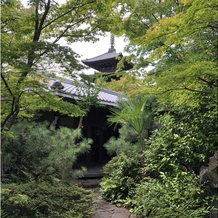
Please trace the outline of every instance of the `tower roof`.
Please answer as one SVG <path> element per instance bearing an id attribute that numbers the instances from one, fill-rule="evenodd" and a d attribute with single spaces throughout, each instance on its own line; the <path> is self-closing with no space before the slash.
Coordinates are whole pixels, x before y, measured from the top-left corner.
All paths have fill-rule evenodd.
<path id="1" fill-rule="evenodd" d="M 82 60 L 83 63 L 88 66 L 100 72 L 105 72 L 112 73 L 116 71 L 118 60 L 119 57 L 122 58 L 122 53 L 116 53 L 116 51 L 108 51 L 108 52 L 92 58 L 84 60 Z"/>
<path id="2" fill-rule="evenodd" d="M 89 59 L 83 60 L 82 61 L 84 64 L 100 72 L 114 73 L 116 71 L 119 60 L 120 59 L 123 57 L 122 53 L 117 53 L 115 48 L 114 47 L 114 41 L 115 43 L 114 37 L 115 36 L 111 35 L 110 42 L 111 46 L 106 53 L 100 55 Z M 124 65 L 124 70 L 128 70 L 132 68 L 133 66 L 132 64 L 126 63 Z"/>

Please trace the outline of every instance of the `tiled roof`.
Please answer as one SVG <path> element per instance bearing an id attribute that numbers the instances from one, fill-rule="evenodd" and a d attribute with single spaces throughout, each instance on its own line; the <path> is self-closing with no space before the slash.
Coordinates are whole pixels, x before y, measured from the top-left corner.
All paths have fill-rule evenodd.
<path id="1" fill-rule="evenodd" d="M 122 53 L 119 53 L 115 52 L 115 50 L 111 52 L 110 51 L 101 55 L 88 59 L 82 60 L 82 62 L 86 64 L 86 63 L 98 61 L 109 59 L 111 59 L 115 58 L 119 56 L 122 56 Z"/>
<path id="2" fill-rule="evenodd" d="M 117 53 L 115 49 L 109 49 L 109 51 L 108 52 L 103 54 L 89 59 L 83 60 L 82 61 L 84 64 L 100 72 L 109 72 L 107 73 L 115 72 L 117 67 L 118 59 L 117 59 L 118 57 L 122 58 L 122 53 Z"/>
<path id="3" fill-rule="evenodd" d="M 118 59 L 123 57 L 122 53 L 117 53 L 115 49 L 111 48 L 110 48 L 107 53 L 88 59 L 82 60 L 83 63 L 88 66 L 100 72 L 114 73 L 116 71 L 119 60 Z M 132 69 L 133 65 L 134 64 L 126 62 L 125 61 L 123 70 L 128 70 Z"/>
<path id="4" fill-rule="evenodd" d="M 79 86 L 84 88 L 83 91 L 84 92 L 78 92 L 78 90 L 76 86 L 74 85 L 72 80 L 66 79 L 62 81 L 60 81 L 63 87 L 62 89 L 58 90 L 53 89 L 53 93 L 59 96 L 77 100 L 78 99 L 86 94 L 85 92 L 86 92 L 85 84 L 81 82 L 79 82 Z M 117 92 L 112 91 L 107 89 L 101 89 L 101 90 L 98 95 L 98 99 L 100 102 L 100 104 L 111 106 L 116 106 L 116 102 L 120 99 L 126 99 L 126 96 Z M 58 81 L 57 79 L 51 79 L 49 82 L 48 86 L 51 87 L 55 82 L 59 82 Z"/>

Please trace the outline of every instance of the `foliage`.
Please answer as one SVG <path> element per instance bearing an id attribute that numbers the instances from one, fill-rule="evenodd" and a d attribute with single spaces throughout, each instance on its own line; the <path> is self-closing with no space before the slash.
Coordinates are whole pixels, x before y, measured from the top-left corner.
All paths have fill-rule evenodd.
<path id="1" fill-rule="evenodd" d="M 138 96 L 145 93 L 144 92 L 143 79 L 138 79 L 136 76 L 132 75 L 124 74 L 123 72 L 123 75 L 118 79 L 120 80 L 111 79 L 110 83 L 106 81 L 102 83 L 102 86 L 105 88 L 118 92 L 125 94 L 130 99 Z M 99 83 L 99 81 L 96 82 Z"/>
<path id="2" fill-rule="evenodd" d="M 148 171 L 150 170 L 158 174 L 161 171 L 167 172 L 172 170 L 172 166 L 175 165 L 186 168 L 186 170 L 193 171 L 198 174 L 202 165 L 207 165 L 210 157 L 215 152 L 217 143 L 217 133 L 215 128 L 217 120 L 216 109 L 211 107 L 207 108 L 207 104 L 195 108 L 189 107 L 179 107 L 172 106 L 170 112 L 158 117 L 158 122 L 159 128 L 154 132 L 150 138 L 150 144 L 148 148 L 145 152 L 145 157 Z"/>
<path id="3" fill-rule="evenodd" d="M 208 193 L 203 188 L 199 186 L 199 177 L 195 174 L 199 174 L 199 167 L 208 162 L 208 159 L 215 150 L 216 138 L 216 130 L 213 129 L 213 124 L 216 120 L 216 116 L 211 116 L 215 111 L 198 108 L 194 111 L 190 108 L 183 108 L 171 107 L 171 110 L 156 118 L 158 129 L 154 131 L 148 142 L 151 143 L 146 148 L 143 155 L 144 165 L 139 164 L 140 173 L 146 176 L 135 181 L 134 185 L 129 187 L 131 194 L 126 196 L 123 191 L 127 185 L 131 184 L 121 172 L 123 168 L 127 163 L 120 163 L 120 159 L 124 154 L 120 152 L 125 150 L 128 161 L 132 160 L 131 153 L 134 147 L 130 142 L 131 134 L 122 127 L 123 131 L 120 131 L 120 138 L 111 140 L 105 145 L 109 151 L 116 150 L 118 155 L 111 160 L 118 165 L 118 170 L 110 163 L 105 166 L 106 172 L 101 184 L 102 196 L 111 201 L 116 203 L 121 201 L 125 206 L 133 208 L 131 210 L 139 217 L 191 217 L 208 217 L 210 208 L 209 203 L 212 200 L 207 197 Z M 136 170 L 129 167 L 129 172 L 133 176 L 137 175 Z M 139 154 L 137 158 L 133 158 L 135 165 L 141 156 Z M 125 138 L 127 139 L 127 143 L 121 143 Z M 190 119 L 193 121 L 190 126 Z M 201 119 L 198 118 L 201 113 Z M 122 185 L 122 189 L 119 185 Z"/>
<path id="4" fill-rule="evenodd" d="M 60 98 L 51 93 L 48 84 L 48 80 L 52 77 L 74 77 L 75 72 L 79 71 L 84 68 L 78 61 L 79 55 L 74 52 L 68 45 L 72 43 L 83 41 L 96 41 L 98 36 L 103 34 L 100 28 L 104 28 L 103 16 L 101 15 L 108 13 L 108 8 L 112 1 L 103 1 L 85 0 L 79 1 L 71 0 L 61 4 L 50 0 L 34 0 L 28 1 L 28 5 L 24 7 L 19 0 L 12 1 L 10 0 L 3 0 L 1 7 L 1 58 L 1 90 L 3 101 L 1 113 L 2 120 L 1 121 L 3 137 L 14 123 L 17 116 L 24 117 L 32 117 L 38 111 L 43 109 L 56 111 L 71 116 L 83 116 L 84 112 L 80 110 L 78 106 L 65 102 Z M 61 44 L 61 40 L 65 42 Z"/>
<path id="5" fill-rule="evenodd" d="M 180 105 L 187 104 L 197 104 L 195 97 L 196 92 L 204 94 L 205 88 L 211 87 L 217 92 L 217 29 L 217 4 L 215 0 L 209 1 L 196 0 L 187 2 L 183 1 L 168 1 L 139 1 L 124 1 L 123 9 L 119 11 L 127 15 L 123 16 L 123 22 L 120 22 L 120 29 L 124 28 L 124 32 L 131 42 L 129 51 L 136 56 L 135 63 L 135 68 L 144 72 L 145 79 L 144 82 L 144 90 L 149 93 L 161 97 L 157 99 L 163 103 L 172 102 L 170 103 Z M 148 61 L 155 66 L 154 70 L 148 73 L 145 68 Z"/>
<path id="6" fill-rule="evenodd" d="M 145 173 L 146 177 L 141 182 L 138 182 L 136 190 L 134 188 L 135 196 L 129 196 L 121 201 L 125 206 L 133 208 L 132 211 L 139 217 L 194 217 L 208 217 L 210 208 L 209 203 L 210 199 L 205 195 L 209 194 L 203 191 L 203 187 L 198 186 L 198 177 L 195 175 L 199 173 L 199 166 L 207 163 L 210 156 L 214 151 L 216 142 L 216 130 L 213 128 L 216 121 L 216 117 L 213 110 L 208 110 L 202 106 L 201 108 L 197 108 L 193 112 L 192 108 L 182 108 L 170 107 L 170 111 L 158 117 L 158 129 L 154 131 L 152 135 L 149 139 L 150 144 L 144 152 L 144 166 L 141 170 Z M 123 195 L 123 190 L 118 190 L 116 185 L 126 177 L 116 177 L 121 174 L 111 169 L 111 172 L 116 173 L 111 179 L 106 177 L 103 181 L 104 189 L 117 198 L 115 199 L 112 198 L 112 202 L 119 202 L 119 198 Z M 107 147 L 111 148 L 110 145 L 117 145 L 115 141 L 121 141 L 126 135 L 132 136 L 126 131 L 120 131 L 120 138 L 109 143 Z M 121 147 L 116 150 L 121 151 L 126 149 L 127 154 L 131 153 L 131 149 L 128 143 L 132 140 L 128 140 L 126 144 L 117 144 Z M 117 153 L 117 160 L 120 156 L 120 153 Z M 135 171 L 130 169 L 133 175 Z M 190 119 L 193 121 L 190 126 Z M 196 173 L 190 173 L 194 171 Z"/>
<path id="7" fill-rule="evenodd" d="M 112 115 L 110 115 L 108 121 L 112 124 L 114 123 L 123 125 L 122 126 L 119 131 L 120 135 L 119 139 L 112 138 L 104 145 L 110 154 L 116 153 L 118 156 L 114 157 L 104 168 L 105 174 L 101 184 L 101 192 L 103 197 L 115 203 L 120 202 L 124 203 L 127 198 L 132 196 L 134 192 L 136 184 L 140 182 L 142 175 L 141 169 L 144 165 L 144 161 L 143 152 L 146 146 L 146 142 L 148 138 L 150 133 L 154 127 L 153 117 L 152 110 L 155 106 L 155 100 L 151 98 L 146 97 L 141 97 L 135 98 L 137 99 L 120 101 L 118 107 L 112 109 Z"/>
<path id="8" fill-rule="evenodd" d="M 139 145 L 137 145 L 138 137 L 138 133 L 129 126 L 128 125 L 124 125 L 118 130 L 119 132 L 119 136 L 118 138 L 112 137 L 104 144 L 104 146 L 107 150 L 107 153 L 110 155 L 115 155 L 113 154 L 119 155 L 123 153 L 127 155 L 127 156 L 131 156 L 132 152 L 137 152 L 139 148 Z"/>
<path id="9" fill-rule="evenodd" d="M 103 80 L 103 78 L 98 77 L 98 84 L 96 84 L 93 82 L 94 78 L 84 74 L 79 76 L 81 77 L 81 80 L 79 81 L 76 80 L 73 82 L 76 87 L 77 97 L 77 104 L 85 113 L 84 112 L 83 116 L 80 116 L 80 120 L 77 128 L 81 128 L 82 124 L 83 118 L 90 110 L 92 106 L 99 107 L 103 107 L 100 103 L 100 99 L 99 101 L 98 96 L 102 88 L 101 84 Z"/>
<path id="10" fill-rule="evenodd" d="M 113 158 L 105 165 L 103 169 L 104 177 L 103 176 L 102 181 L 100 184 L 101 188 L 100 189 L 101 195 L 106 199 L 114 203 L 123 203 L 127 197 L 130 197 L 134 195 L 136 184 L 140 182 L 141 177 L 140 162 L 140 158 L 138 154 L 134 152 L 133 152 L 131 157 L 126 155 L 122 153 L 120 155 Z"/>
<path id="11" fill-rule="evenodd" d="M 47 218 L 70 218 L 74 217 L 83 218 L 89 218 L 92 214 L 95 208 L 93 203 L 94 201 L 92 193 L 90 190 L 85 190 L 77 186 L 66 186 L 60 183 L 53 183 L 53 184 L 42 182 L 43 183 L 27 182 L 29 183 L 17 184 L 3 184 L 1 188 L 2 203 L 1 212 L 6 216 L 13 218 L 19 217 L 24 218 L 34 217 Z"/>
<path id="12" fill-rule="evenodd" d="M 31 122 L 28 120 L 23 120 L 16 123 L 12 128 L 15 134 L 13 138 L 8 138 L 5 142 L 5 144 L 2 150 L 3 171 L 5 175 L 3 177 L 3 182 L 11 182 L 27 181 L 31 178 L 37 181 L 44 180 L 48 180 L 51 176 L 55 176 L 67 182 L 81 175 L 81 171 L 73 171 L 72 166 L 76 161 L 78 155 L 86 152 L 90 147 L 91 139 L 82 139 L 82 137 L 80 129 L 73 130 L 63 127 L 55 131 L 47 130 L 46 124 Z"/>
<path id="13" fill-rule="evenodd" d="M 218 16 L 217 11 L 217 4 L 216 0 L 208 1 L 197 0 L 191 1 L 170 1 L 172 0 L 156 1 L 153 0 L 145 1 L 124 0 L 119 2 L 116 8 L 116 15 L 112 18 L 116 24 L 110 30 L 116 34 L 126 36 L 130 42 L 126 49 L 131 54 L 129 58 L 134 64 L 134 70 L 144 78 L 143 83 L 139 89 L 152 95 L 156 95 L 159 101 L 165 104 L 170 101 L 173 104 L 181 105 L 186 104 L 197 104 L 195 97 L 196 92 L 204 95 L 204 89 L 212 86 L 217 93 L 217 29 L 217 20 Z M 155 67 L 152 71 L 147 72 L 148 63 Z"/>
<path id="14" fill-rule="evenodd" d="M 147 144 L 143 156 L 138 157 L 145 162 L 140 166 L 143 177 L 138 184 L 138 190 L 135 196 L 129 196 L 122 199 L 122 203 L 129 207 L 133 207 L 135 212 L 142 217 L 152 208 L 153 213 L 152 217 L 186 217 L 183 213 L 186 207 L 190 217 L 207 217 L 210 207 L 208 206 L 210 199 L 205 197 L 206 193 L 203 193 L 203 187 L 200 188 L 197 183 L 200 167 L 207 164 L 210 156 L 215 152 L 217 141 L 217 133 L 215 128 L 217 117 L 217 113 L 215 105 L 216 99 L 216 95 L 208 94 L 201 95 L 196 92 L 195 99 L 199 101 L 200 105 L 194 107 L 189 105 L 178 106 L 169 104 L 167 105 L 158 105 L 156 112 L 159 116 L 155 117 L 156 128 L 152 133 L 148 140 L 146 140 Z M 120 137 L 117 139 L 111 139 L 105 146 L 109 152 L 116 151 L 117 159 L 121 156 L 123 151 L 130 158 L 133 150 L 137 142 L 137 132 L 124 123 L 120 130 Z M 126 179 L 118 172 L 111 169 L 113 172 L 113 177 L 103 178 L 103 190 L 108 192 L 104 193 L 108 199 L 117 202 L 123 195 L 122 189 L 117 189 L 117 183 Z M 183 191 L 176 191 L 182 185 Z M 141 199 L 147 199 L 142 206 Z M 157 193 L 160 188 L 160 195 Z M 112 194 L 113 197 L 109 198 Z"/>
<path id="15" fill-rule="evenodd" d="M 166 218 L 170 217 L 174 218 L 178 217 L 185 218 L 193 218 L 191 217 L 201 218 L 208 217 L 209 213 L 209 209 L 208 200 L 204 191 L 198 184 L 198 178 L 194 175 L 180 171 L 177 171 L 177 175 L 173 176 L 165 175 L 165 173 L 161 172 L 160 173 L 161 180 L 151 179 L 153 178 L 148 178 L 141 184 L 137 185 L 136 192 L 135 196 L 131 199 L 131 205 L 134 209 L 133 210 L 137 217 Z"/>
<path id="16" fill-rule="evenodd" d="M 132 130 L 138 134 L 138 141 L 140 149 L 144 150 L 144 140 L 149 138 L 150 134 L 154 127 L 153 116 L 154 116 L 153 111 L 154 111 L 156 106 L 156 102 L 154 98 L 147 96 L 138 96 L 137 98 L 129 100 L 123 100 L 118 103 L 118 107 L 117 108 L 113 108 L 111 109 L 112 115 L 109 116 L 108 121 L 111 124 L 115 123 L 117 125 L 119 124 L 124 125 L 128 125 Z"/>
<path id="17" fill-rule="evenodd" d="M 135 64 L 134 68 L 144 74 L 143 87 L 144 95 L 153 96 L 158 103 L 157 113 L 160 117 L 156 119 L 158 129 L 149 135 L 149 144 L 144 151 L 144 163 L 142 171 L 152 178 L 143 180 L 137 191 L 135 202 L 137 214 L 145 218 L 147 211 L 151 217 L 203 217 L 208 216 L 208 205 L 209 199 L 205 198 L 197 183 L 200 166 L 208 164 L 209 157 L 213 154 L 217 146 L 217 40 L 218 30 L 217 21 L 218 17 L 216 0 L 206 1 L 199 0 L 185 1 L 173 1 L 169 0 L 159 1 L 150 0 L 146 1 L 122 0 L 116 10 L 116 16 L 109 18 L 118 21 L 116 27 L 112 27 L 112 32 L 126 36 L 130 42 L 127 49 L 131 54 L 132 60 Z M 138 123 L 142 122 L 140 127 L 144 128 L 144 115 L 136 117 L 134 111 L 138 103 L 134 103 L 132 110 L 126 109 L 115 111 L 113 121 L 123 124 L 135 122 L 135 127 L 139 127 Z M 156 67 L 148 73 L 145 68 L 150 64 Z M 131 205 L 131 198 L 125 200 L 127 205 Z M 141 199 L 145 199 L 142 206 Z M 182 184 L 183 190 L 179 189 Z"/>
<path id="18" fill-rule="evenodd" d="M 201 95 L 195 98 L 200 98 L 201 105 L 195 108 L 188 106 L 179 107 L 174 105 L 169 105 L 165 109 L 165 113 L 156 118 L 158 121 L 158 129 L 154 131 L 149 140 L 150 144 L 144 153 L 145 168 L 143 170 L 146 176 L 151 178 L 143 184 L 138 186 L 138 194 L 136 194 L 136 200 L 130 201 L 130 203 L 136 203 L 135 211 L 143 217 L 143 214 L 150 212 L 149 217 L 207 217 L 210 209 L 209 203 L 212 200 L 205 196 L 210 194 L 203 191 L 204 189 L 198 185 L 200 167 L 207 164 L 211 155 L 215 152 L 217 141 L 217 133 L 214 128 L 217 119 L 216 112 L 214 105 L 214 100 L 211 94 L 209 103 L 207 97 Z M 145 199 L 143 206 L 136 201 L 141 198 Z M 144 192 L 143 196 L 140 194 Z"/>

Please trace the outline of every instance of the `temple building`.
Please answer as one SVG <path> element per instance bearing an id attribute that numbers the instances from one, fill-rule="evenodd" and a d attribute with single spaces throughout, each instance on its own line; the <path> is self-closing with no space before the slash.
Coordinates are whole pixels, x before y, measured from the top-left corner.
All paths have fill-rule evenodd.
<path id="1" fill-rule="evenodd" d="M 94 141 L 91 146 L 91 150 L 86 154 L 79 157 L 77 164 L 85 166 L 101 165 L 107 162 L 109 159 L 107 152 L 103 145 L 113 136 L 118 137 L 118 132 L 112 127 L 107 125 L 107 116 L 110 115 L 110 107 L 116 107 L 116 102 L 120 99 L 124 99 L 127 97 L 120 93 L 105 89 L 101 89 L 97 96 L 100 106 L 95 106 L 93 105 L 87 115 L 83 118 L 82 125 L 82 132 L 84 137 L 90 138 Z M 103 72 L 109 74 L 113 74 L 117 69 L 118 59 L 123 57 L 121 53 L 117 53 L 114 47 L 114 38 L 115 37 L 111 36 L 111 46 L 107 53 L 100 55 L 96 57 L 84 60 L 83 61 L 84 64 L 98 71 L 98 73 Z M 60 97 L 64 100 L 70 102 L 74 104 L 82 97 L 80 92 L 78 92 L 78 87 L 75 86 L 72 80 L 67 79 L 63 79 L 59 81 L 53 77 L 48 84 L 54 94 Z M 69 117 L 66 115 L 62 115 L 55 112 L 48 112 L 44 115 L 44 119 L 48 120 L 51 124 L 54 120 L 57 126 L 63 126 L 75 129 L 78 128 L 79 121 L 79 117 Z M 133 65 L 126 63 L 124 65 L 124 70 L 132 69 Z M 84 89 L 84 93 L 82 95 L 86 95 L 86 89 Z M 82 86 L 85 84 L 78 83 Z"/>

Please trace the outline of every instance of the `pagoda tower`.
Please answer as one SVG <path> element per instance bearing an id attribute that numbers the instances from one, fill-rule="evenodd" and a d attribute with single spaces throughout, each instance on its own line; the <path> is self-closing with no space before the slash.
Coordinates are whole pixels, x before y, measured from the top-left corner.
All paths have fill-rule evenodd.
<path id="1" fill-rule="evenodd" d="M 82 61 L 84 64 L 98 71 L 99 72 L 109 74 L 113 74 L 117 69 L 117 65 L 119 61 L 123 56 L 122 53 L 117 53 L 115 48 L 114 47 L 115 39 L 113 35 L 111 33 L 110 40 L 110 44 L 111 46 L 106 53 L 100 55 L 89 59 L 83 60 Z M 133 66 L 133 64 L 125 62 L 124 65 L 123 71 L 130 70 Z"/>

